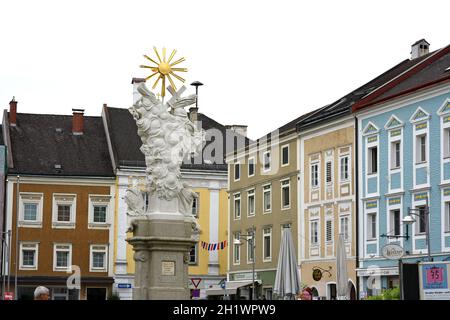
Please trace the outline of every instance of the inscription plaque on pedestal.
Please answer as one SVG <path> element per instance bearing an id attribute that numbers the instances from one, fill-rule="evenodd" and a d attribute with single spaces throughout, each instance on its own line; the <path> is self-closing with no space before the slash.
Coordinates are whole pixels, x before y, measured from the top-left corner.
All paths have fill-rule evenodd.
<path id="1" fill-rule="evenodd" d="M 175 262 L 173 261 L 162 261 L 162 275 L 170 276 L 174 276 L 175 274 Z"/>

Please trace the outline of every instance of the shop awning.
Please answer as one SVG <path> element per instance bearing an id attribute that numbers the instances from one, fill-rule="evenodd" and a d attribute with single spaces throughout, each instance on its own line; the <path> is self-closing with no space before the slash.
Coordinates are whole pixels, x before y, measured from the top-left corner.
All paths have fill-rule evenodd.
<path id="1" fill-rule="evenodd" d="M 226 282 L 226 290 L 222 289 L 220 285 L 212 285 L 210 288 L 206 289 L 206 295 L 222 295 L 226 294 L 230 295 L 232 294 L 236 294 L 238 288 L 247 286 L 252 285 L 253 281 L 230 281 Z M 260 282 L 260 280 L 255 280 L 256 284 Z"/>

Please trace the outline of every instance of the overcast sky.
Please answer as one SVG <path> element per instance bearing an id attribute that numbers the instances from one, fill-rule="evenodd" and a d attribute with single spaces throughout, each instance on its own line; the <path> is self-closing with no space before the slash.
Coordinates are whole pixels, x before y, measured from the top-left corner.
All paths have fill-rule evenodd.
<path id="1" fill-rule="evenodd" d="M 132 77 L 146 77 L 149 71 L 138 67 L 145 62 L 143 54 L 154 55 L 152 47 L 178 49 L 177 58 L 184 56 L 186 60 L 181 66 L 190 69 L 186 76 L 188 89 L 193 92 L 190 82 L 197 80 L 205 84 L 199 91 L 199 110 L 222 124 L 248 124 L 248 136 L 254 139 L 273 130 L 306 112 L 332 102 L 403 60 L 410 57 L 410 45 L 424 37 L 434 50 L 450 44 L 449 19 L 450 1 L 429 0 L 425 1 L 287 1 L 283 0 L 261 1 L 228 0 L 224 1 L 79 1 L 1 1 L 0 8 L 0 105 L 4 110 L 14 95 L 18 103 L 18 112 L 71 114 L 71 108 L 84 108 L 89 116 L 100 115 L 103 102 L 113 107 L 128 108 L 132 103 Z"/>

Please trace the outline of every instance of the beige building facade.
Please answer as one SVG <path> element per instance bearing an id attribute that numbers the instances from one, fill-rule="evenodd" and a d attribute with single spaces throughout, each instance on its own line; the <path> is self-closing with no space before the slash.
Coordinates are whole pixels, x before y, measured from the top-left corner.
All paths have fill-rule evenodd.
<path id="1" fill-rule="evenodd" d="M 302 284 L 308 286 L 313 290 L 313 294 L 321 299 L 336 299 L 337 295 L 336 284 L 336 256 L 339 234 L 344 235 L 347 258 L 348 284 L 347 295 L 349 299 L 356 299 L 356 250 L 355 177 L 354 119 L 350 115 L 337 121 L 300 131 L 299 135 L 300 141 L 301 185 L 301 200 L 300 217 L 301 223 L 300 252 L 301 260 L 300 267 Z"/>

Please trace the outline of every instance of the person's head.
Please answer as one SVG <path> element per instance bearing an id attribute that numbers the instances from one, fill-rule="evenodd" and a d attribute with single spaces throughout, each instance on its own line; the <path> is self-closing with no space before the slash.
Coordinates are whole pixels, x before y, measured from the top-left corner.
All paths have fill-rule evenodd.
<path id="1" fill-rule="evenodd" d="M 49 289 L 43 286 L 39 286 L 35 289 L 34 294 L 34 300 L 49 300 Z"/>

